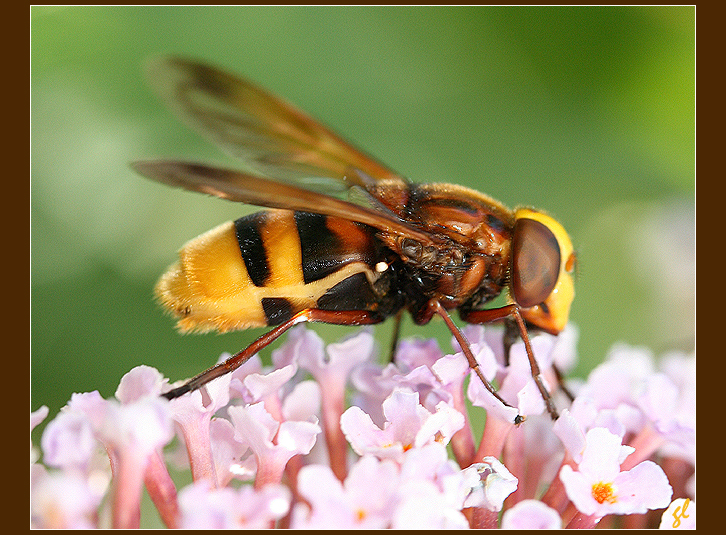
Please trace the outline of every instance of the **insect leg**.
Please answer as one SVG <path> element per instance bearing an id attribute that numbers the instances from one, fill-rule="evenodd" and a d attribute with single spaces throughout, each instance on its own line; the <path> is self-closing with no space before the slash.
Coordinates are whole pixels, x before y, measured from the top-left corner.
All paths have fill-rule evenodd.
<path id="1" fill-rule="evenodd" d="M 557 365 L 553 363 L 552 367 L 557 381 L 558 382 L 558 386 L 562 392 L 566 395 L 570 402 L 574 401 L 575 397 L 573 393 L 570 390 L 564 383 L 563 373 Z"/>
<path id="2" fill-rule="evenodd" d="M 429 321 L 432 316 L 436 314 L 443 318 L 447 326 L 459 344 L 468 362 L 470 367 L 490 393 L 505 406 L 511 407 L 496 391 L 494 388 L 484 376 L 476 359 L 472 352 L 468 341 L 460 330 L 454 323 L 446 310 L 437 299 L 432 299 L 427 304 L 424 310 L 422 317 L 417 317 L 415 321 L 425 323 Z M 518 425 L 524 421 L 523 416 L 517 415 L 515 418 L 514 423 Z"/>
<path id="3" fill-rule="evenodd" d="M 469 323 L 481 324 L 494 322 L 495 321 L 510 318 L 515 321 L 521 337 L 524 343 L 530 366 L 532 376 L 545 402 L 548 411 L 552 419 L 556 420 L 559 416 L 551 396 L 544 384 L 540 369 L 535 359 L 526 327 L 518 306 L 514 304 L 510 304 L 497 308 L 492 309 L 468 311 L 462 315 L 462 319 Z"/>
<path id="4" fill-rule="evenodd" d="M 520 336 L 518 327 L 516 322 L 510 318 L 505 319 L 505 330 L 503 339 L 505 363 L 508 366 L 511 347 L 517 340 Z M 570 401 L 574 401 L 574 395 L 567 387 L 564 383 L 564 378 L 562 372 L 557 365 L 553 362 L 552 367 L 557 384 L 557 388 L 563 392 L 568 397 Z"/>
<path id="5" fill-rule="evenodd" d="M 390 348 L 390 362 L 393 362 L 397 348 L 398 343 L 400 335 L 400 331 L 402 318 L 403 310 L 399 310 L 394 317 L 394 321 L 392 337 Z"/>
<path id="6" fill-rule="evenodd" d="M 210 368 L 191 379 L 184 384 L 161 395 L 169 400 L 179 397 L 184 394 L 198 389 L 210 381 L 233 371 L 237 369 L 255 354 L 275 340 L 292 327 L 302 322 L 317 322 L 346 325 L 358 325 L 379 323 L 384 319 L 378 314 L 367 311 L 333 311 L 317 309 L 306 309 L 296 314 L 291 318 L 261 336 L 244 349 L 233 355 L 228 359 Z"/>

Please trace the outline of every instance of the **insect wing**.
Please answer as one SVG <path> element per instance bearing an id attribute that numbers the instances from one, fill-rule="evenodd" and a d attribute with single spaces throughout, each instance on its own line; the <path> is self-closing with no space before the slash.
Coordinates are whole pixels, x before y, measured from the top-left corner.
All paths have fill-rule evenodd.
<path id="1" fill-rule="evenodd" d="M 151 84 L 162 98 L 187 122 L 225 150 L 247 162 L 254 170 L 275 178 L 302 183 L 309 189 L 344 192 L 351 186 L 364 186 L 372 181 L 387 179 L 405 182 L 404 178 L 349 143 L 335 133 L 292 105 L 245 80 L 204 64 L 173 57 L 162 57 L 147 63 L 147 74 Z"/>
<path id="2" fill-rule="evenodd" d="M 165 160 L 135 162 L 131 165 L 135 170 L 146 177 L 171 186 L 208 194 L 228 200 L 272 208 L 303 211 L 338 217 L 384 230 L 391 233 L 414 238 L 425 244 L 433 244 L 431 235 L 420 231 L 392 215 L 290 184 L 244 173 L 200 164 Z"/>

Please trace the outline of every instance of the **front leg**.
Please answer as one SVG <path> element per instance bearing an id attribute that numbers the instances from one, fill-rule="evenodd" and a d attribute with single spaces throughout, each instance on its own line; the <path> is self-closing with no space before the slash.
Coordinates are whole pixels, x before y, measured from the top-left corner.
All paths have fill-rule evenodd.
<path id="1" fill-rule="evenodd" d="M 414 319 L 418 324 L 425 324 L 435 315 L 441 316 L 447 326 L 457 341 L 468 362 L 470 367 L 491 394 L 505 406 L 511 407 L 496 391 L 489 381 L 485 378 L 467 340 L 461 330 L 456 326 L 448 313 L 437 299 L 431 299 L 419 310 Z M 514 420 L 515 425 L 518 425 L 524 421 L 524 417 L 518 414 Z"/>
<path id="2" fill-rule="evenodd" d="M 545 402 L 548 411 L 552 419 L 556 420 L 559 416 L 550 393 L 545 386 L 540 369 L 533 352 L 525 323 L 521 315 L 519 308 L 515 303 L 492 309 L 463 311 L 461 314 L 462 319 L 468 323 L 483 324 L 504 320 L 514 326 L 510 328 L 506 327 L 504 343 L 507 357 L 513 340 L 511 338 L 513 332 L 518 332 L 524 343 L 530 366 L 532 376 Z"/>

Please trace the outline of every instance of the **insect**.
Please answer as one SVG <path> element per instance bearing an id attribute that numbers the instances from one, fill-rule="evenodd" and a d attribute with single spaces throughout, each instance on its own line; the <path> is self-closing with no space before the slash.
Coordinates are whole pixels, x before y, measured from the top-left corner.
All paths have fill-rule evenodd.
<path id="1" fill-rule="evenodd" d="M 180 332 L 228 331 L 265 326 L 273 328 L 243 350 L 164 395 L 171 400 L 233 370 L 297 323 L 314 322 L 348 325 L 374 324 L 395 316 L 397 333 L 402 312 L 408 311 L 416 324 L 426 324 L 435 316 L 442 317 L 467 357 L 470 366 L 487 388 L 504 403 L 480 371 L 467 341 L 448 313 L 456 309 L 465 323 L 486 323 L 502 320 L 524 340 L 533 376 L 553 418 L 558 415 L 542 378 L 529 341 L 528 327 L 556 334 L 565 327 L 574 293 L 572 273 L 576 262 L 572 244 L 564 228 L 548 214 L 529 208 L 511 210 L 489 196 L 451 183 L 415 184 L 383 165 L 292 105 L 242 79 L 195 61 L 169 57 L 148 63 L 147 73 L 153 87 L 184 121 L 254 168 L 253 173 L 175 160 L 139 161 L 131 166 L 142 175 L 165 184 L 267 208 L 261 212 L 226 223 L 188 242 L 180 251 L 180 259 L 160 279 L 155 289 L 157 298 L 177 319 Z M 483 306 L 505 290 L 508 304 L 491 309 Z"/>

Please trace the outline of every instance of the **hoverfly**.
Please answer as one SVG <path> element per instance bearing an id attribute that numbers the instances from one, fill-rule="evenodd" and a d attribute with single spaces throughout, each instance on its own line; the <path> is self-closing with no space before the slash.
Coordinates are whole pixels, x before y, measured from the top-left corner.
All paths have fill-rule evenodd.
<path id="1" fill-rule="evenodd" d="M 274 327 L 243 350 L 164 395 L 171 400 L 233 370 L 296 324 L 310 322 L 350 325 L 376 324 L 393 315 L 397 333 L 402 311 L 408 311 L 416 324 L 424 324 L 439 315 L 454 335 L 474 372 L 492 393 L 504 403 L 481 373 L 467 341 L 447 312 L 455 308 L 466 323 L 507 322 L 510 340 L 513 332 L 524 340 L 533 376 L 553 418 L 558 417 L 531 349 L 527 328 L 532 327 L 557 335 L 565 326 L 574 292 L 572 273 L 576 258 L 565 228 L 545 213 L 528 208 L 511 210 L 489 196 L 461 186 L 446 184 L 417 185 L 386 167 L 292 105 L 242 79 L 197 62 L 176 58 L 162 58 L 149 63 L 147 74 L 154 88 L 179 116 L 224 149 L 253 166 L 253 173 L 173 160 L 140 161 L 131 165 L 142 175 L 165 184 L 267 208 L 261 212 L 226 223 L 188 242 L 180 251 L 180 258 L 158 282 L 154 291 L 161 304 L 177 317 L 180 332 L 215 330 L 221 332 L 264 326 Z M 482 307 L 506 289 L 507 305 L 489 309 Z"/>

